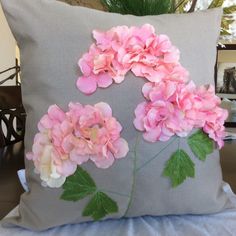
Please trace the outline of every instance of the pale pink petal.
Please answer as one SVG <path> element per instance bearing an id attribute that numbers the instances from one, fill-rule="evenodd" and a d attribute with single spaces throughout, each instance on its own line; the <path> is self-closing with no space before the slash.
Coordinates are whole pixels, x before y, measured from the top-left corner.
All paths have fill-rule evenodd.
<path id="1" fill-rule="evenodd" d="M 106 117 L 112 117 L 112 110 L 110 106 L 106 103 L 102 102 L 95 104 L 94 106 L 97 108 L 101 111 L 103 116 Z"/>
<path id="2" fill-rule="evenodd" d="M 51 119 L 57 122 L 62 122 L 65 118 L 66 116 L 64 111 L 56 105 L 51 105 L 48 110 L 48 114 L 50 118 Z"/>
<path id="3" fill-rule="evenodd" d="M 137 117 L 141 117 L 139 116 L 143 117 L 145 115 L 146 111 L 146 107 L 147 103 L 145 102 L 143 102 L 139 104 L 138 105 L 135 110 L 135 116 Z"/>
<path id="4" fill-rule="evenodd" d="M 33 153 L 36 155 L 41 155 L 41 153 L 42 153 L 44 149 L 44 145 L 41 144 L 36 142 L 36 143 L 33 144 L 32 149 Z"/>
<path id="5" fill-rule="evenodd" d="M 113 81 L 114 79 L 115 83 L 119 83 L 118 84 L 122 82 L 123 82 L 124 78 L 125 79 L 124 75 L 115 75 L 117 76 L 113 76 Z"/>
<path id="6" fill-rule="evenodd" d="M 174 131 L 171 130 L 165 127 L 162 127 L 162 131 L 161 131 L 163 135 L 169 136 L 170 137 L 174 135 L 175 134 Z"/>
<path id="7" fill-rule="evenodd" d="M 176 134 L 178 136 L 184 138 L 182 137 L 187 137 L 191 130 L 187 131 L 183 130 L 184 131 L 177 131 Z"/>
<path id="8" fill-rule="evenodd" d="M 126 140 L 122 138 L 121 138 L 117 140 L 113 143 L 113 145 L 117 151 L 118 152 L 114 153 L 114 157 L 118 159 L 121 158 L 125 157 L 127 154 L 129 150 L 128 144 Z"/>
<path id="9" fill-rule="evenodd" d="M 73 138 L 72 134 L 70 134 L 66 136 L 61 143 L 61 146 L 65 153 L 70 153 L 73 149 L 74 147 L 73 142 Z"/>
<path id="10" fill-rule="evenodd" d="M 79 60 L 79 63 L 78 63 L 82 73 L 83 73 L 83 75 L 87 77 L 92 73 L 92 69 L 84 59 L 83 58 Z"/>
<path id="11" fill-rule="evenodd" d="M 52 128 L 53 124 L 53 122 L 49 117 L 48 115 L 44 115 L 40 120 L 38 124 L 38 127 L 39 131 L 43 131 L 44 129 L 48 129 Z"/>
<path id="12" fill-rule="evenodd" d="M 145 130 L 144 125 L 143 119 L 141 119 L 138 117 L 134 119 L 133 123 L 136 129 L 140 131 L 144 131 Z"/>
<path id="13" fill-rule="evenodd" d="M 98 87 L 105 88 L 109 87 L 112 83 L 112 79 L 109 74 L 104 73 L 99 75 L 98 75 L 97 79 Z"/>
<path id="14" fill-rule="evenodd" d="M 143 136 L 145 140 L 150 142 L 154 142 L 158 141 L 161 133 L 161 131 L 160 127 L 156 127 L 156 128 L 150 131 L 143 134 Z"/>
<path id="15" fill-rule="evenodd" d="M 95 165 L 99 168 L 106 169 L 110 167 L 114 162 L 115 159 L 114 158 L 112 154 L 113 153 L 108 152 L 108 156 L 107 157 L 101 156 L 97 156 L 89 158 L 95 163 Z"/>
<path id="16" fill-rule="evenodd" d="M 173 63 L 178 62 L 180 57 L 180 53 L 178 49 L 176 47 L 172 47 L 169 51 L 169 52 L 164 55 L 164 62 L 167 63 Z"/>
<path id="17" fill-rule="evenodd" d="M 145 98 L 149 99 L 149 94 L 151 91 L 153 87 L 153 83 L 145 83 L 142 89 L 142 92 Z"/>
<path id="18" fill-rule="evenodd" d="M 167 141 L 172 137 L 170 136 L 168 136 L 163 133 L 161 133 L 158 139 L 158 141 L 166 142 Z"/>
<path id="19" fill-rule="evenodd" d="M 44 145 L 46 145 L 50 143 L 50 139 L 48 135 L 48 132 L 43 132 L 45 133 L 37 133 L 34 138 L 34 143 L 38 143 Z"/>
<path id="20" fill-rule="evenodd" d="M 97 82 L 95 78 L 96 77 L 90 76 L 92 77 L 87 77 L 84 76 L 80 77 L 77 81 L 77 86 L 79 90 L 88 95 L 94 93 L 96 91 L 97 87 Z"/>
<path id="21" fill-rule="evenodd" d="M 80 165 L 88 161 L 89 159 L 89 155 L 79 155 L 76 150 L 72 150 L 70 153 L 70 160 L 74 162 L 78 165 Z"/>
<path id="22" fill-rule="evenodd" d="M 60 128 L 63 134 L 70 134 L 72 132 L 73 128 L 72 124 L 69 122 L 67 121 L 69 120 L 66 120 L 62 121 L 62 122 L 60 126 Z"/>
<path id="23" fill-rule="evenodd" d="M 135 36 L 138 36 L 142 41 L 143 42 L 147 42 L 145 41 L 155 33 L 155 29 L 152 25 L 148 24 L 145 24 L 139 28 L 137 27 L 133 27 L 131 28 L 133 32 L 134 37 Z"/>
<path id="24" fill-rule="evenodd" d="M 66 160 L 62 162 L 62 165 L 56 166 L 56 169 L 58 173 L 66 177 L 71 176 L 69 175 L 73 175 L 77 168 L 77 167 L 76 163 L 69 160 Z"/>
<path id="25" fill-rule="evenodd" d="M 32 152 L 28 152 L 30 153 L 26 153 L 26 158 L 29 160 L 34 160 L 34 153 Z"/>
<path id="26" fill-rule="evenodd" d="M 93 33 L 93 38 L 96 40 L 97 44 L 105 45 L 110 41 L 106 34 L 103 32 L 101 32 L 97 30 L 93 30 L 92 35 Z"/>
<path id="27" fill-rule="evenodd" d="M 224 142 L 222 138 L 218 138 L 220 139 L 217 139 L 217 143 L 220 150 L 224 145 Z"/>

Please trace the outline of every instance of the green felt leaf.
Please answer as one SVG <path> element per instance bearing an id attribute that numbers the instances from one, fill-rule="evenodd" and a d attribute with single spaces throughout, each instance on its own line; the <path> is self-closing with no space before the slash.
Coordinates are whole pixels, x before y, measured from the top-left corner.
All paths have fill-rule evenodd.
<path id="1" fill-rule="evenodd" d="M 172 187 L 176 187 L 184 182 L 187 177 L 189 177 L 194 178 L 195 174 L 195 171 L 194 164 L 188 155 L 184 150 L 180 149 L 173 153 L 171 157 L 167 162 L 163 174 L 163 176 L 168 177 L 170 178 L 172 183 Z"/>
<path id="2" fill-rule="evenodd" d="M 78 167 L 75 173 L 67 178 L 63 186 L 64 191 L 62 195 L 61 194 L 61 199 L 69 201 L 77 201 L 84 198 L 85 197 L 96 192 L 96 185 L 95 183 L 88 173 L 80 167 Z"/>
<path id="3" fill-rule="evenodd" d="M 211 9 L 209 8 L 214 8 L 221 7 L 223 5 L 224 1 L 225 0 L 213 0 L 209 6 L 208 8 Z"/>
<path id="4" fill-rule="evenodd" d="M 223 10 L 225 15 L 226 14 L 231 14 L 235 12 L 236 12 L 236 5 L 233 5 L 229 7 L 225 7 Z"/>
<path id="5" fill-rule="evenodd" d="M 105 194 L 106 193 L 101 192 L 97 192 L 89 202 L 85 208 L 83 212 L 83 216 L 91 216 L 94 220 L 98 220 L 103 218 L 104 217 L 108 214 L 114 213 L 118 212 L 118 207 L 117 203 Z"/>
<path id="6" fill-rule="evenodd" d="M 202 160 L 203 162 L 206 158 L 206 156 L 214 151 L 214 141 L 208 137 L 209 136 L 202 131 L 203 130 L 198 130 L 197 132 L 192 135 L 188 138 L 188 143 L 192 151 L 198 159 Z"/>

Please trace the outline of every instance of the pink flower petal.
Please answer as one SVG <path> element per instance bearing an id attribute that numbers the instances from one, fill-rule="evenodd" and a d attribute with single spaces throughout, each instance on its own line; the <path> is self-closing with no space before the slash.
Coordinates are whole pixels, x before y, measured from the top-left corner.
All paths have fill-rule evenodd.
<path id="1" fill-rule="evenodd" d="M 57 172 L 62 175 L 66 177 L 71 176 L 69 175 L 73 175 L 77 168 L 77 166 L 75 162 L 71 162 L 70 160 L 64 160 L 66 161 L 62 161 L 62 164 L 58 166 L 56 166 Z"/>
<path id="2" fill-rule="evenodd" d="M 122 82 L 123 82 L 124 78 L 125 79 L 124 75 L 115 75 L 117 76 L 113 76 L 113 78 L 116 84 L 117 82 L 118 84 Z"/>
<path id="3" fill-rule="evenodd" d="M 70 160 L 74 162 L 78 165 L 80 165 L 88 161 L 89 159 L 89 155 L 80 155 L 75 151 L 77 150 L 74 150 L 70 152 Z"/>
<path id="4" fill-rule="evenodd" d="M 79 63 L 78 63 L 82 73 L 85 74 L 83 75 L 87 77 L 92 73 L 92 69 L 84 59 L 83 58 L 79 60 Z"/>
<path id="5" fill-rule="evenodd" d="M 77 86 L 79 90 L 88 95 L 94 93 L 96 91 L 97 87 L 97 82 L 95 78 L 96 77 L 90 76 L 92 77 L 87 77 L 84 76 L 80 77 L 77 81 Z"/>
<path id="6" fill-rule="evenodd" d="M 108 156 L 107 157 L 101 156 L 93 156 L 89 158 L 95 163 L 95 165 L 99 168 L 106 169 L 110 167 L 114 162 L 115 159 L 114 158 L 112 154 L 113 153 L 108 152 Z"/>
<path id="7" fill-rule="evenodd" d="M 180 55 L 180 54 L 179 50 L 175 47 L 171 47 L 171 48 L 168 53 L 167 52 L 164 56 L 164 62 L 167 63 L 174 63 L 178 61 L 179 61 Z"/>
<path id="8" fill-rule="evenodd" d="M 38 124 L 38 127 L 39 131 L 43 131 L 43 130 L 52 128 L 53 126 L 53 121 L 50 119 L 48 115 L 44 115 L 40 120 Z"/>
<path id="9" fill-rule="evenodd" d="M 74 135 L 70 134 L 66 136 L 61 143 L 61 146 L 64 152 L 66 153 L 70 153 L 73 149 L 74 148 L 73 141 L 73 136 Z"/>
<path id="10" fill-rule="evenodd" d="M 54 120 L 56 122 L 61 122 L 65 119 L 65 115 L 66 116 L 64 111 L 56 105 L 51 105 L 48 110 L 48 114 L 50 119 Z"/>
<path id="11" fill-rule="evenodd" d="M 117 140 L 113 143 L 113 145 L 117 151 L 118 152 L 114 153 L 114 157 L 118 159 L 120 158 L 124 158 L 127 154 L 129 150 L 128 144 L 127 141 L 122 138 L 121 138 Z"/>
<path id="12" fill-rule="evenodd" d="M 144 131 L 145 130 L 144 125 L 143 119 L 141 119 L 138 117 L 139 118 L 135 118 L 133 122 L 134 125 L 136 129 L 140 131 Z"/>
<path id="13" fill-rule="evenodd" d="M 111 76 L 105 73 L 98 75 L 97 79 L 98 87 L 105 88 L 109 87 L 112 83 L 112 78 L 110 77 Z"/>
<path id="14" fill-rule="evenodd" d="M 149 94 L 151 91 L 153 87 L 153 83 L 145 83 L 142 89 L 142 92 L 145 98 L 149 99 Z"/>
<path id="15" fill-rule="evenodd" d="M 34 160 L 34 153 L 32 152 L 28 152 L 30 153 L 26 153 L 26 158 L 29 160 Z"/>
<path id="16" fill-rule="evenodd" d="M 112 117 L 112 110 L 110 106 L 106 103 L 102 102 L 95 104 L 94 106 L 97 108 L 101 111 L 103 116 L 106 117 Z"/>
<path id="17" fill-rule="evenodd" d="M 156 127 L 156 128 L 150 131 L 143 134 L 143 136 L 145 140 L 150 142 L 154 142 L 158 141 L 161 133 L 161 131 L 160 127 Z"/>

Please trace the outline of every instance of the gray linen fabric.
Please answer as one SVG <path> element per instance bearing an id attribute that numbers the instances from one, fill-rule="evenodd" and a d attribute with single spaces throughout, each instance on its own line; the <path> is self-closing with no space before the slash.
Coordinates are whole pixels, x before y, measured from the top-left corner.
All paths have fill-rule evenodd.
<path id="1" fill-rule="evenodd" d="M 217 40 L 222 10 L 218 9 L 190 14 L 153 16 L 140 17 L 107 13 L 80 7 L 73 7 L 63 3 L 51 0 L 2 0 L 2 5 L 10 26 L 20 48 L 21 54 L 23 102 L 27 112 L 27 123 L 25 141 L 25 150 L 30 152 L 33 142 L 33 138 L 37 131 L 37 124 L 40 118 L 46 113 L 49 105 L 56 104 L 65 109 L 70 101 L 79 102 L 83 104 L 94 104 L 101 101 L 106 102 L 112 107 L 113 114 L 119 121 L 123 127 L 122 135 L 129 143 L 130 150 L 133 150 L 138 134 L 139 138 L 137 161 L 137 167 L 142 165 L 165 146 L 174 140 L 152 144 L 144 141 L 139 133 L 133 126 L 134 112 L 137 105 L 144 100 L 141 89 L 146 80 L 139 78 L 135 78 L 130 72 L 124 82 L 118 85 L 114 84 L 107 89 L 99 89 L 91 96 L 86 96 L 76 89 L 75 83 L 80 74 L 77 64 L 78 59 L 86 52 L 93 41 L 91 35 L 93 29 L 107 30 L 117 25 L 140 26 L 146 23 L 152 24 L 155 28 L 157 33 L 167 34 L 171 40 L 181 51 L 181 62 L 189 71 L 196 84 L 214 83 L 213 77 Z M 106 170 L 99 169 L 92 163 L 87 163 L 83 166 L 95 180 L 99 188 L 116 192 L 122 195 L 108 193 L 117 203 L 119 207 L 119 212 L 106 218 L 119 218 L 123 216 L 155 215 L 178 214 L 193 214 L 217 212 L 223 210 L 227 201 L 227 197 L 222 190 L 222 180 L 218 150 L 210 155 L 204 163 L 195 158 L 196 170 L 196 179 L 189 179 L 177 188 L 171 188 L 170 180 L 161 176 L 166 161 L 177 146 L 175 141 L 160 156 L 133 175 L 134 156 L 131 151 L 126 158 L 116 161 L 112 167 Z M 39 176 L 34 173 L 33 163 L 26 160 L 27 176 L 31 192 L 22 194 L 20 205 L 20 217 L 8 219 L 4 222 L 36 230 L 41 230 L 60 225 L 71 223 L 77 223 L 91 220 L 91 218 L 81 216 L 81 212 L 88 201 L 87 198 L 75 203 L 59 200 L 62 190 L 41 187 Z M 182 140 L 181 145 L 184 149 L 188 149 L 186 142 Z M 128 196 L 132 191 L 134 186 L 132 200 Z M 136 181 L 133 187 L 134 177 Z"/>

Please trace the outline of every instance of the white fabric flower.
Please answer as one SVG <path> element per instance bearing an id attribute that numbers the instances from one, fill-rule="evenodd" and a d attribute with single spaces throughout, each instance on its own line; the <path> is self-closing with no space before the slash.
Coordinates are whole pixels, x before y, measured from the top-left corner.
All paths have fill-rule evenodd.
<path id="1" fill-rule="evenodd" d="M 53 163 L 52 156 L 52 151 L 53 147 L 51 145 L 47 145 L 47 147 L 46 145 L 42 154 L 39 168 L 40 177 L 43 182 L 42 183 L 43 186 L 48 186 L 52 188 L 58 188 L 62 186 L 66 179 L 66 177 L 62 176 L 56 172 L 56 167 Z"/>

